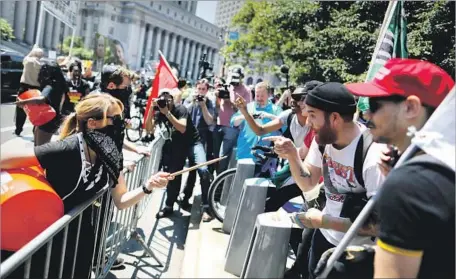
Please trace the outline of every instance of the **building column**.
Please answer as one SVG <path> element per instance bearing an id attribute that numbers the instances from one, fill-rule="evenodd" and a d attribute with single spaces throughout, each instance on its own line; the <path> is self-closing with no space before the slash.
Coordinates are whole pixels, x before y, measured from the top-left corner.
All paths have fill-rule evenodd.
<path id="1" fill-rule="evenodd" d="M 162 33 L 163 35 L 163 30 L 159 28 L 157 28 L 156 41 L 155 49 L 153 54 L 154 60 L 158 60 L 159 58 L 159 53 L 161 41 Z"/>
<path id="2" fill-rule="evenodd" d="M 37 10 L 38 2 L 36 1 L 28 1 L 27 17 L 25 41 L 32 46 L 36 42 L 34 42 L 36 23 L 35 25 L 37 14 Z"/>
<path id="3" fill-rule="evenodd" d="M 43 34 L 44 46 L 47 48 L 51 48 L 52 46 L 52 33 L 54 25 L 54 18 L 51 14 L 47 13 L 46 12 L 45 31 Z"/>
<path id="4" fill-rule="evenodd" d="M 149 25 L 149 29 L 147 33 L 147 41 L 145 55 L 145 61 L 147 61 L 151 59 L 152 47 L 152 43 L 154 31 L 154 29 L 152 25 Z"/>
<path id="5" fill-rule="evenodd" d="M 191 48 L 188 69 L 189 73 L 190 71 L 190 77 L 188 78 L 192 78 L 193 75 L 192 74 L 194 70 L 195 64 L 195 59 L 196 43 L 194 40 Z M 185 73 L 186 75 L 188 74 L 186 73 Z"/>
<path id="6" fill-rule="evenodd" d="M 179 76 L 183 76 L 187 78 L 186 74 L 188 67 L 188 62 L 190 47 L 190 40 L 187 38 L 182 38 L 182 41 L 185 40 L 185 48 L 183 54 L 182 52 L 183 57 L 183 61 L 181 69 L 181 75 Z"/>
<path id="7" fill-rule="evenodd" d="M 15 7 L 14 26 L 14 36 L 15 36 L 17 40 L 22 41 L 24 40 L 24 32 L 26 28 L 27 8 L 27 1 L 16 1 Z"/>
<path id="8" fill-rule="evenodd" d="M 87 19 L 86 24 L 86 28 L 84 38 L 85 36 L 84 46 L 86 49 L 90 49 L 90 45 L 92 38 L 93 34 L 93 30 L 94 22 L 93 23 L 94 16 L 92 12 L 88 10 L 87 9 L 88 16 L 85 18 Z"/>
<path id="9" fill-rule="evenodd" d="M 182 57 L 183 48 L 184 44 L 184 39 L 181 35 L 179 38 L 178 50 L 177 53 L 176 63 L 179 64 L 179 68 L 182 70 L 183 68 Z"/>
<path id="10" fill-rule="evenodd" d="M 162 49 L 163 54 L 166 58 L 168 61 L 169 48 L 170 32 L 166 31 L 164 33 L 165 38 L 164 36 L 164 40 L 163 51 Z"/>
<path id="11" fill-rule="evenodd" d="M 193 71 L 193 79 L 196 80 L 198 79 L 199 71 L 200 69 L 198 63 L 200 60 L 202 56 L 202 47 L 204 47 L 200 44 L 199 43 L 197 50 L 195 65 L 195 67 Z"/>
<path id="12" fill-rule="evenodd" d="M 52 48 L 58 48 L 58 44 L 60 44 L 61 27 L 62 23 L 60 20 L 56 19 L 54 21 L 54 27 L 52 43 Z"/>
<path id="13" fill-rule="evenodd" d="M 207 52 L 207 59 L 210 64 L 213 64 L 212 60 L 213 56 L 213 49 L 211 47 L 207 47 L 206 54 Z"/>
<path id="14" fill-rule="evenodd" d="M 136 67 L 138 68 L 143 66 L 142 61 L 144 55 L 144 61 L 146 60 L 146 56 L 145 55 L 146 51 L 145 47 L 146 33 L 146 25 L 144 22 L 140 22 L 140 29 L 139 44 L 137 48 L 137 52 Z"/>
<path id="15" fill-rule="evenodd" d="M 221 64 L 219 60 L 219 54 L 218 50 L 214 50 L 213 53 L 213 60 L 214 68 L 213 72 L 216 73 L 218 73 L 218 75 L 221 75 L 221 67 L 220 63 Z"/>
<path id="16" fill-rule="evenodd" d="M 68 26 L 65 24 L 64 26 L 64 30 L 63 37 L 64 39 L 72 35 L 72 29 Z"/>
<path id="17" fill-rule="evenodd" d="M 169 56 L 169 60 L 173 62 L 177 63 L 177 61 L 175 61 L 176 46 L 177 40 L 177 36 L 174 32 L 173 37 L 171 43 L 171 52 Z"/>

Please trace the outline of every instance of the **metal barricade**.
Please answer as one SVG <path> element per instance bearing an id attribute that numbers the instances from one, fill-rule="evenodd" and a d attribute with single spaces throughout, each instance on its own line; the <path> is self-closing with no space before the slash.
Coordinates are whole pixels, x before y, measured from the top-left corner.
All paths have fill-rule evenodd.
<path id="1" fill-rule="evenodd" d="M 90 200 L 84 202 L 73 209 L 41 233 L 19 250 L 11 254 L 5 261 L 4 257 L 0 266 L 0 279 L 9 278 L 77 278 L 90 273 L 83 268 L 90 269 L 94 278 L 105 278 L 111 267 L 124 246 L 131 238 L 135 239 L 149 255 L 162 265 L 153 252 L 146 244 L 136 230 L 138 221 L 151 199 L 151 195 L 145 197 L 134 206 L 121 210 L 114 207 L 114 203 L 111 197 L 111 190 L 106 187 Z M 165 142 L 165 137 L 158 135 L 149 147 L 151 157 L 142 157 L 135 162 L 136 166 L 132 172 L 124 168 L 124 173 L 128 191 L 141 187 L 146 182 L 150 175 L 158 171 L 161 157 L 162 148 Z M 86 257 L 91 254 L 90 260 Z"/>

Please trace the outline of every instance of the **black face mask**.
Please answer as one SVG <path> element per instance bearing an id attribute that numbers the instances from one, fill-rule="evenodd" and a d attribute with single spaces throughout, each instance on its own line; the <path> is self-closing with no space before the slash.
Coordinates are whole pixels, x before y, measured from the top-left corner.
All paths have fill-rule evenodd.
<path id="1" fill-rule="evenodd" d="M 100 129 L 92 130 L 86 130 L 83 134 L 87 144 L 92 150 L 94 150 L 101 162 L 105 166 L 116 186 L 118 178 L 123 167 L 123 159 L 122 148 L 123 144 L 125 123 L 120 115 L 107 118 L 112 119 L 113 124 Z"/>
<path id="2" fill-rule="evenodd" d="M 105 91 L 111 95 L 112 96 L 120 100 L 122 100 L 128 97 L 128 93 L 126 89 L 106 89 Z"/>

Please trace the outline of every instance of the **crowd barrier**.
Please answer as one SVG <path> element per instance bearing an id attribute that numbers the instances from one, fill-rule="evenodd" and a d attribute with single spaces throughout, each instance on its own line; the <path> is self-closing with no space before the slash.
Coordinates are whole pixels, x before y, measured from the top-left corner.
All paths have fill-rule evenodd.
<path id="1" fill-rule="evenodd" d="M 105 188 L 94 197 L 76 207 L 45 230 L 23 247 L 5 260 L 3 258 L 0 267 L 0 279 L 9 278 L 76 278 L 82 267 L 90 266 L 83 261 L 91 260 L 91 270 L 92 278 L 105 278 L 117 257 L 127 242 L 132 238 L 137 241 L 148 255 L 156 260 L 158 264 L 163 265 L 137 232 L 138 221 L 151 199 L 151 195 L 145 197 L 136 205 L 126 209 L 119 210 L 115 207 L 110 194 L 111 189 Z M 150 175 L 158 171 L 163 146 L 166 138 L 161 134 L 156 137 L 149 147 L 151 157 L 142 157 L 134 162 L 136 166 L 132 171 L 124 168 L 127 187 L 129 191 L 142 186 L 146 182 Z M 83 255 L 87 255 L 87 250 L 92 255 L 92 259 L 86 259 Z"/>

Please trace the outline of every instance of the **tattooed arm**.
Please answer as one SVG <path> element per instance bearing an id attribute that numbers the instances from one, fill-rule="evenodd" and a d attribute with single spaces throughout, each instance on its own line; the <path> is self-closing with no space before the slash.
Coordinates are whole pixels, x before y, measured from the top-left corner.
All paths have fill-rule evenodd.
<path id="1" fill-rule="evenodd" d="M 300 158 L 298 150 L 294 144 L 291 140 L 283 137 L 268 137 L 263 140 L 269 140 L 274 142 L 274 151 L 282 158 L 288 159 L 291 173 L 295 181 L 302 191 L 305 192 L 312 190 L 316 186 L 321 175 L 321 168 L 312 164 L 307 163 L 307 158 L 305 163 L 303 163 Z"/>

